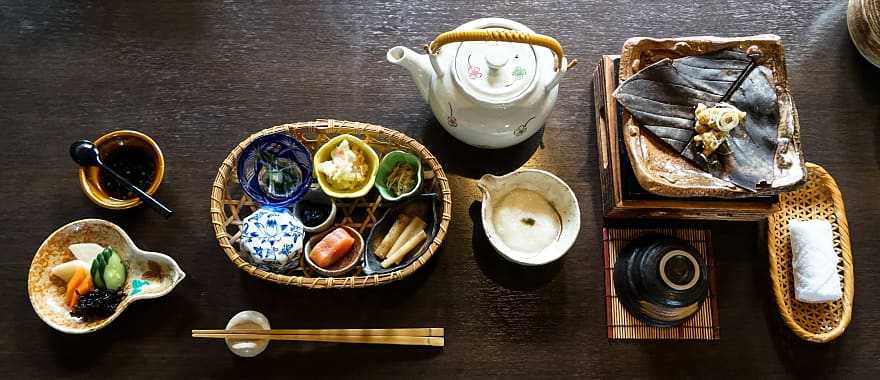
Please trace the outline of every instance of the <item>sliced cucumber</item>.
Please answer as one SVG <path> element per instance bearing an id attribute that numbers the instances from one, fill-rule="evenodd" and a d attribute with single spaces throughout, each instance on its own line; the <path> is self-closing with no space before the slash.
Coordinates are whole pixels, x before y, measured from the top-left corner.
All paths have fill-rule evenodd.
<path id="1" fill-rule="evenodd" d="M 104 265 L 102 265 L 101 260 L 102 255 L 98 255 L 92 263 L 90 271 L 91 276 L 95 287 L 100 288 L 106 288 L 103 280 L 102 275 L 104 269 Z"/>
<path id="2" fill-rule="evenodd" d="M 106 289 L 115 290 L 120 288 L 124 284 L 127 275 L 125 266 L 122 262 L 120 257 L 117 253 L 113 252 L 108 261 L 103 271 L 103 281 Z"/>
<path id="3" fill-rule="evenodd" d="M 108 246 L 102 251 L 101 255 L 105 264 L 107 263 L 112 255 L 116 253 L 114 249 L 112 247 Z"/>

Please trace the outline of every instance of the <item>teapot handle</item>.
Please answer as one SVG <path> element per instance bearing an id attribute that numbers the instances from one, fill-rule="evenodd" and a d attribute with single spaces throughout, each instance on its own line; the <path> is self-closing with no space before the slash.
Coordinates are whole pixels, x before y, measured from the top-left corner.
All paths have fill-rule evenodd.
<path id="1" fill-rule="evenodd" d="M 444 32 L 434 39 L 428 46 L 428 52 L 431 54 L 436 54 L 442 46 L 450 43 L 470 41 L 498 41 L 522 43 L 541 46 L 549 49 L 556 55 L 556 61 L 554 69 L 558 71 L 563 62 L 564 52 L 560 43 L 555 39 L 546 35 L 528 33 L 506 29 L 494 28 L 487 29 L 452 31 Z"/>

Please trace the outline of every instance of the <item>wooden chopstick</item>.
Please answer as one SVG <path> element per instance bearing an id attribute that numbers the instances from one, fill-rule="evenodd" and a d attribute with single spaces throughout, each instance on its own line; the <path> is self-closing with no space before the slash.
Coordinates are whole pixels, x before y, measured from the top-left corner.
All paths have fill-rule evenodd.
<path id="1" fill-rule="evenodd" d="M 390 329 L 274 329 L 270 330 L 252 329 L 209 330 L 192 330 L 192 335 L 214 334 L 237 335 L 243 334 L 272 335 L 320 335 L 343 336 L 401 336 L 424 337 L 444 337 L 444 328 L 392 328 Z"/>
<path id="2" fill-rule="evenodd" d="M 445 343 L 444 337 L 420 336 L 399 336 L 377 335 L 310 335 L 288 334 L 243 334 L 237 333 L 233 334 L 227 333 L 197 333 L 193 330 L 192 338 L 205 338 L 224 339 L 228 338 L 235 339 L 269 340 L 316 342 L 351 343 L 402 345 L 437 346 L 442 347 Z M 259 330 L 264 332 L 269 330 Z"/>

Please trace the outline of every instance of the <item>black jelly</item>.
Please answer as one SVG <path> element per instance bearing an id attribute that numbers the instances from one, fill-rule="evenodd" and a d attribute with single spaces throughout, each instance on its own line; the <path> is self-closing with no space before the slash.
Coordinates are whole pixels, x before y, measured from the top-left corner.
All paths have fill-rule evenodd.
<path id="1" fill-rule="evenodd" d="M 108 167 L 124 177 L 137 187 L 145 191 L 149 188 L 153 181 L 156 173 L 156 169 L 154 156 L 140 147 L 134 146 L 122 146 L 109 152 L 102 160 Z M 109 173 L 102 170 L 100 174 L 101 185 L 107 194 L 112 197 L 118 199 L 128 199 L 136 197 L 134 193 L 130 191 L 119 181 Z"/>
<path id="2" fill-rule="evenodd" d="M 299 206 L 303 209 L 300 214 L 304 225 L 308 227 L 314 227 L 318 226 L 328 218 L 331 209 L 330 206 L 307 201 L 301 201 Z"/>

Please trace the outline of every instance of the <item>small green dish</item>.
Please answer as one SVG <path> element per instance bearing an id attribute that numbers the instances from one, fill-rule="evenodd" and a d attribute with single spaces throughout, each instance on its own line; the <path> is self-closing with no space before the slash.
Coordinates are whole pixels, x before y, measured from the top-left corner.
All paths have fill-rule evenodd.
<path id="1" fill-rule="evenodd" d="M 420 158 L 413 154 L 404 151 L 396 150 L 385 155 L 380 162 L 375 182 L 375 186 L 384 200 L 397 201 L 412 195 L 416 193 L 421 188 L 423 179 L 422 172 L 422 166 Z M 412 190 L 406 193 L 394 197 L 391 192 L 387 187 L 386 181 L 395 166 L 401 162 L 405 163 L 415 168 L 416 172 L 416 183 Z"/>

